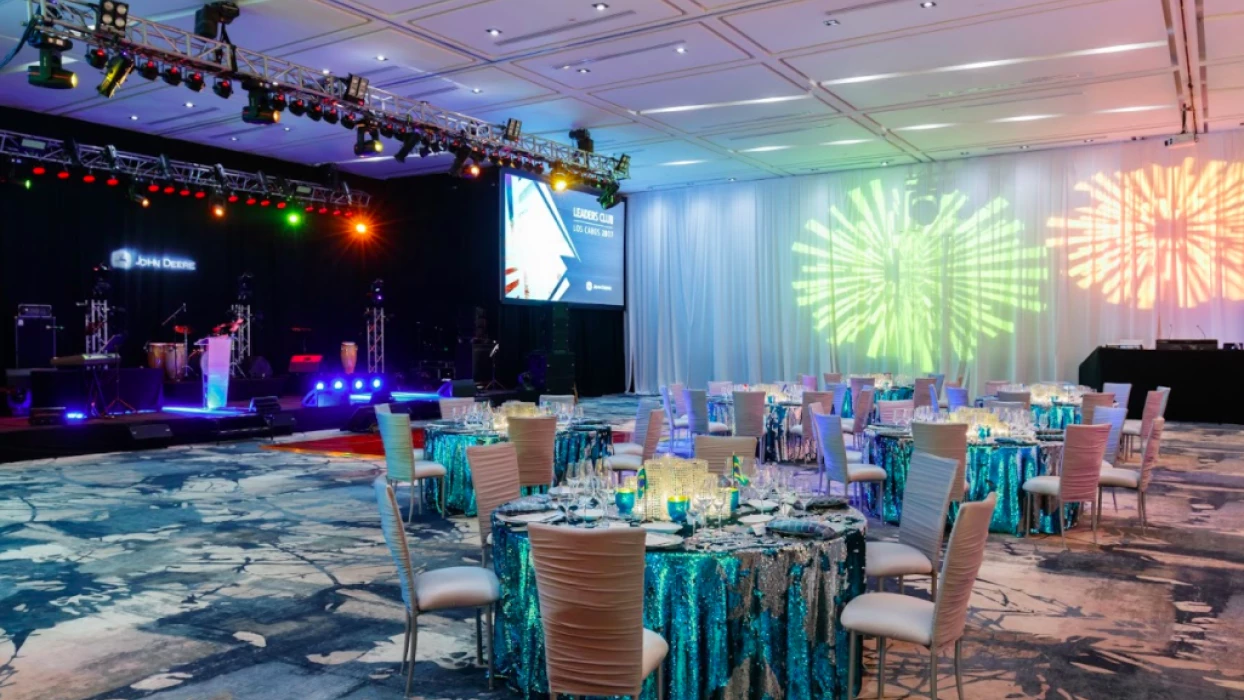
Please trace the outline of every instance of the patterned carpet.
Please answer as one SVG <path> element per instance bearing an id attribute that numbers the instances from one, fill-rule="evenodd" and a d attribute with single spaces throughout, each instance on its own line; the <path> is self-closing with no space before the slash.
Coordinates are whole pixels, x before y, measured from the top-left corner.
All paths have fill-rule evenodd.
<path id="1" fill-rule="evenodd" d="M 404 625 L 393 566 L 382 543 L 370 483 L 379 465 L 364 460 L 265 450 L 250 442 L 5 465 L 0 473 L 0 695 L 4 700 L 245 699 L 365 700 L 401 698 L 397 669 Z M 1244 698 L 1244 435 L 1235 427 L 1168 425 L 1162 467 L 1150 492 L 1151 528 L 1142 536 L 1133 497 L 1120 493 L 1118 513 L 1106 506 L 1101 549 L 1093 548 L 1084 527 L 1073 532 L 1071 551 L 1063 552 L 1057 538 L 1016 539 L 993 534 L 971 611 L 964 666 L 968 698 L 1126 698 L 1138 700 Z M 415 695 L 425 698 L 511 698 L 507 689 L 488 693 L 482 671 L 474 667 L 473 617 L 453 613 L 422 618 Z M 416 561 L 431 567 L 477 562 L 475 521 L 416 515 L 413 542 Z M 927 654 L 913 646 L 892 644 L 886 697 L 926 697 Z M 593 411 L 621 418 L 634 417 L 634 399 L 609 398 Z M 941 697 L 953 697 L 950 663 L 942 664 Z M 871 644 L 864 697 L 876 697 Z M 893 534 L 875 526 L 872 537 Z"/>

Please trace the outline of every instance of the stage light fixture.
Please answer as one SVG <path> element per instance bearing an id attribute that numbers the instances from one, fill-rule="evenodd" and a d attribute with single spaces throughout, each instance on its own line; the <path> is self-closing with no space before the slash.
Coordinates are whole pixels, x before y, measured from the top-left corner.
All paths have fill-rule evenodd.
<path id="1" fill-rule="evenodd" d="M 93 184 L 96 180 L 95 175 L 90 170 L 83 176 L 82 181 L 87 184 Z"/>
<path id="2" fill-rule="evenodd" d="M 129 24 L 129 7 L 128 3 L 117 2 L 113 0 L 102 0 L 96 8 L 96 31 L 105 31 L 124 35 Z"/>
<path id="3" fill-rule="evenodd" d="M 323 381 L 319 381 L 315 383 L 314 387 L 316 391 L 323 391 L 327 388 Z"/>
<path id="4" fill-rule="evenodd" d="M 394 158 L 397 162 L 404 163 L 410 154 L 421 141 L 416 135 L 412 133 L 405 138 L 399 150 L 395 153 Z"/>
<path id="5" fill-rule="evenodd" d="M 205 79 L 203 73 L 196 71 L 194 71 L 186 75 L 184 82 L 186 87 L 195 92 L 201 92 L 205 87 Z"/>
<path id="6" fill-rule="evenodd" d="M 111 174 L 105 182 L 106 186 L 113 187 L 119 185 L 119 180 L 115 174 Z"/>
<path id="7" fill-rule="evenodd" d="M 261 207 L 266 207 L 270 206 L 271 202 L 272 201 L 266 198 L 265 198 L 259 201 L 259 203 Z"/>
<path id="8" fill-rule="evenodd" d="M 163 187 L 162 192 L 166 195 L 171 195 L 175 194 L 177 190 L 176 187 L 171 184 L 168 184 Z"/>
<path id="9" fill-rule="evenodd" d="M 289 212 L 286 216 L 286 221 L 291 227 L 295 227 L 299 226 L 302 222 L 302 215 L 298 212 Z"/>
<path id="10" fill-rule="evenodd" d="M 341 118 L 340 124 L 347 129 L 354 129 L 359 124 L 362 119 L 361 116 L 351 112 L 346 112 Z"/>
<path id="11" fill-rule="evenodd" d="M 214 81 L 212 89 L 215 94 L 224 99 L 229 98 L 233 92 L 233 84 L 230 79 L 217 77 Z"/>
<path id="12" fill-rule="evenodd" d="M 617 182 L 607 182 L 602 185 L 600 194 L 597 200 L 603 209 L 607 210 L 612 208 L 621 202 L 618 196 L 618 192 L 620 187 Z"/>
<path id="13" fill-rule="evenodd" d="M 477 163 L 471 163 L 465 167 L 464 172 L 468 177 L 473 178 L 478 177 L 481 172 L 481 166 Z"/>
<path id="14" fill-rule="evenodd" d="M 57 174 L 57 179 L 65 180 L 69 179 L 70 175 L 68 169 L 62 168 Z"/>
<path id="15" fill-rule="evenodd" d="M 249 196 L 245 201 L 245 205 L 252 206 L 256 204 L 258 200 L 253 196 Z"/>
<path id="16" fill-rule="evenodd" d="M 225 200 L 229 203 L 235 203 L 239 201 L 239 196 L 235 193 L 231 192 Z"/>
<path id="17" fill-rule="evenodd" d="M 345 385 L 342 379 L 337 379 L 333 381 L 332 388 L 337 391 L 343 390 Z"/>
<path id="18" fill-rule="evenodd" d="M 126 56 L 119 54 L 114 56 L 108 61 L 101 84 L 97 88 L 97 92 L 105 98 L 111 98 L 122 85 L 133 71 L 134 67 L 134 61 Z"/>
<path id="19" fill-rule="evenodd" d="M 301 99 L 296 99 L 288 103 L 288 108 L 291 113 L 296 116 L 303 116 L 307 111 L 307 104 L 305 100 Z"/>
<path id="20" fill-rule="evenodd" d="M 276 207 L 278 210 L 282 210 L 286 208 L 287 207 L 287 203 L 285 200 L 281 200 L 276 203 Z"/>
<path id="21" fill-rule="evenodd" d="M 570 183 L 570 179 L 568 173 L 562 169 L 561 164 L 559 163 L 554 165 L 553 169 L 550 173 L 550 183 L 554 192 L 562 192 L 566 190 Z"/>
<path id="22" fill-rule="evenodd" d="M 177 86 L 181 84 L 183 79 L 183 74 L 181 69 L 179 66 L 171 65 L 165 68 L 161 74 L 163 81 L 169 85 L 173 86 Z"/>
<path id="23" fill-rule="evenodd" d="M 219 219 L 220 218 L 224 218 L 226 212 L 225 207 L 221 204 L 216 204 L 211 206 L 211 209 L 214 217 Z"/>
<path id="24" fill-rule="evenodd" d="M 353 389 L 356 391 L 360 391 L 364 388 L 365 384 L 362 379 L 355 379 L 353 383 Z"/>
<path id="25" fill-rule="evenodd" d="M 373 156 L 383 151 L 383 142 L 375 135 L 370 135 L 363 129 L 357 129 L 356 143 L 354 147 L 354 152 L 356 156 L 361 157 Z"/>
<path id="26" fill-rule="evenodd" d="M 339 216 L 342 214 L 342 210 L 338 208 L 335 208 L 332 212 L 333 217 L 334 216 Z"/>
<path id="27" fill-rule="evenodd" d="M 394 138 L 397 132 L 393 125 L 386 121 L 380 125 L 378 129 L 381 136 L 387 138 Z M 404 139 L 405 135 L 403 132 L 402 136 Z"/>
<path id="28" fill-rule="evenodd" d="M 324 116 L 324 110 L 321 104 L 313 104 L 307 111 L 307 115 L 314 121 L 318 122 L 322 120 Z"/>
<path id="29" fill-rule="evenodd" d="M 153 193 L 159 192 L 160 188 L 159 184 L 155 183 L 156 182 L 151 182 L 147 187 L 147 191 Z"/>
<path id="30" fill-rule="evenodd" d="M 278 112 L 283 111 L 288 107 L 288 98 L 284 93 L 278 92 L 270 93 L 269 102 L 272 108 Z"/>
<path id="31" fill-rule="evenodd" d="M 39 62 L 37 66 L 32 66 L 27 69 L 28 84 L 51 89 L 71 89 L 77 87 L 77 77 L 75 73 L 63 68 L 61 49 L 47 45 L 46 37 L 39 49 Z M 71 43 L 64 40 L 59 41 L 69 48 Z"/>
<path id="32" fill-rule="evenodd" d="M 355 235 L 361 237 L 367 236 L 370 232 L 370 227 L 366 222 L 360 221 L 354 223 L 352 229 Z M 382 302 L 382 296 L 377 290 L 376 283 L 373 284 L 372 296 L 381 300 Z M 373 306 L 380 306 L 383 304 L 377 304 L 373 303 Z"/>
<path id="33" fill-rule="evenodd" d="M 336 125 L 340 120 L 340 111 L 334 107 L 331 107 L 323 110 L 323 118 L 326 123 Z"/>
<path id="34" fill-rule="evenodd" d="M 383 380 L 378 377 L 372 379 L 371 386 L 374 390 L 379 390 L 383 385 Z"/>
<path id="35" fill-rule="evenodd" d="M 275 124 L 280 121 L 280 112 L 272 106 L 268 90 L 264 88 L 248 89 L 248 105 L 241 110 L 243 123 L 265 125 Z"/>
<path id="36" fill-rule="evenodd" d="M 350 73 L 349 78 L 344 81 L 346 86 L 343 97 L 346 101 L 361 105 L 365 104 L 370 82 L 368 78 Z"/>
<path id="37" fill-rule="evenodd" d="M 186 185 L 182 185 L 181 189 L 178 192 L 179 196 L 186 197 L 190 196 L 191 190 Z"/>
<path id="38" fill-rule="evenodd" d="M 455 153 L 455 156 L 448 173 L 452 177 L 462 177 L 466 161 L 469 155 L 469 151 L 466 147 L 458 149 Z"/>
<path id="39" fill-rule="evenodd" d="M 194 197 L 197 199 L 203 199 L 207 197 L 206 192 L 202 190 L 194 191 Z"/>
<path id="40" fill-rule="evenodd" d="M 325 207 L 321 206 L 317 211 L 317 213 L 322 215 L 328 213 L 328 209 Z"/>
<path id="41" fill-rule="evenodd" d="M 155 60 L 148 58 L 137 65 L 137 70 L 140 75 L 147 80 L 152 81 L 158 77 L 160 73 L 159 66 Z"/>
<path id="42" fill-rule="evenodd" d="M 149 199 L 138 191 L 136 183 L 132 183 L 129 189 L 128 194 L 129 199 L 134 202 L 145 208 L 149 206 Z"/>
<path id="43" fill-rule="evenodd" d="M 107 63 L 108 55 L 104 49 L 99 47 L 89 47 L 85 57 L 87 64 L 98 70 L 102 70 Z"/>
<path id="44" fill-rule="evenodd" d="M 43 176 L 46 172 L 46 168 L 41 165 L 37 165 L 32 168 L 32 174 L 38 176 Z"/>

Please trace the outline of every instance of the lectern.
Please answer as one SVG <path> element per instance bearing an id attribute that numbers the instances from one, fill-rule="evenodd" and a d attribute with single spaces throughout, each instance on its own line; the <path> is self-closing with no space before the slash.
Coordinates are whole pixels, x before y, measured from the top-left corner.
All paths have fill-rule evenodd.
<path id="1" fill-rule="evenodd" d="M 214 336 L 197 341 L 196 345 L 201 347 L 203 351 L 200 365 L 203 382 L 203 407 L 210 410 L 225 407 L 227 403 L 231 364 L 231 338 L 227 336 Z"/>

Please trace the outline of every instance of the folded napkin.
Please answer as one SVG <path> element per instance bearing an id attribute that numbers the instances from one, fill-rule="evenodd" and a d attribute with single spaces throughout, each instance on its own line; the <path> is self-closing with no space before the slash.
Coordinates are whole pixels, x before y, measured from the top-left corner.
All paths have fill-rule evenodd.
<path id="1" fill-rule="evenodd" d="M 553 506 L 549 497 L 547 494 L 535 494 L 537 495 L 526 496 L 504 504 L 497 508 L 497 512 L 503 515 L 514 515 L 524 513 L 532 513 L 553 510 Z"/>
<path id="2" fill-rule="evenodd" d="M 816 520 L 806 519 L 780 519 L 769 522 L 766 526 L 769 532 L 788 536 L 827 540 L 839 537 L 839 531 L 831 524 Z"/>
<path id="3" fill-rule="evenodd" d="M 846 500 L 840 497 L 824 496 L 819 496 L 807 499 L 802 503 L 803 510 L 816 511 L 847 508 L 848 504 Z"/>

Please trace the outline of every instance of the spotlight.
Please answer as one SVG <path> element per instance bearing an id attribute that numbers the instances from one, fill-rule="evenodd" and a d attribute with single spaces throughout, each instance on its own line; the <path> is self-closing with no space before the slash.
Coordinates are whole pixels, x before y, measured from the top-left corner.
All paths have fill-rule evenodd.
<path id="1" fill-rule="evenodd" d="M 226 212 L 225 207 L 221 204 L 216 204 L 211 207 L 214 218 L 223 218 Z"/>
<path id="2" fill-rule="evenodd" d="M 370 285 L 366 298 L 368 306 L 374 308 L 383 308 L 384 304 L 384 280 L 381 278 L 376 278 Z"/>
<path id="3" fill-rule="evenodd" d="M 231 192 L 228 196 L 226 201 L 229 203 L 235 203 L 239 201 L 239 198 L 237 194 Z"/>
<path id="4" fill-rule="evenodd" d="M 41 165 L 37 165 L 33 167 L 32 172 L 33 175 L 40 176 L 46 174 L 46 168 Z"/>
<path id="5" fill-rule="evenodd" d="M 128 25 L 129 9 L 128 3 L 117 2 L 113 0 L 103 0 L 99 4 L 96 11 L 96 30 L 121 34 L 125 34 Z"/>
<path id="6" fill-rule="evenodd" d="M 327 388 L 323 381 L 318 381 L 315 385 L 315 391 L 323 391 Z"/>
<path id="7" fill-rule="evenodd" d="M 292 227 L 296 227 L 300 225 L 302 221 L 302 215 L 298 212 L 289 212 L 286 216 L 286 220 L 288 224 Z"/>
<path id="8" fill-rule="evenodd" d="M 464 168 L 464 173 L 469 177 L 473 178 L 478 177 L 481 171 L 480 166 L 476 163 L 472 163 Z"/>
<path id="9" fill-rule="evenodd" d="M 405 138 L 402 145 L 394 155 L 394 159 L 398 162 L 402 163 L 406 162 L 407 158 L 414 149 L 420 142 L 418 136 L 413 133 Z"/>
<path id="10" fill-rule="evenodd" d="M 213 83 L 212 89 L 215 94 L 222 98 L 227 99 L 233 94 L 233 85 L 231 80 L 226 78 L 216 78 Z"/>
<path id="11" fill-rule="evenodd" d="M 87 184 L 93 184 L 96 180 L 96 176 L 91 172 L 89 171 L 83 176 L 82 181 Z"/>
<path id="12" fill-rule="evenodd" d="M 242 109 L 242 119 L 244 123 L 265 125 L 274 124 L 280 122 L 280 112 L 273 108 L 268 91 L 263 89 L 248 90 L 248 105 Z"/>
<path id="13" fill-rule="evenodd" d="M 205 81 L 203 73 L 196 71 L 194 71 L 185 76 L 185 86 L 195 92 L 201 92 L 205 86 Z"/>
<path id="14" fill-rule="evenodd" d="M 96 47 L 88 48 L 85 59 L 88 65 L 98 70 L 102 70 L 107 63 L 108 55 L 106 51 L 102 48 Z"/>
<path id="15" fill-rule="evenodd" d="M 63 180 L 69 179 L 70 175 L 69 170 L 62 168 L 62 170 L 57 173 L 57 178 Z"/>
<path id="16" fill-rule="evenodd" d="M 159 66 L 155 60 L 148 58 L 140 63 L 137 68 L 138 73 L 147 80 L 152 81 L 158 77 L 160 73 Z"/>
<path id="17" fill-rule="evenodd" d="M 97 88 L 97 92 L 106 98 L 111 98 L 122 85 L 133 71 L 134 67 L 133 60 L 123 55 L 117 54 L 108 61 L 105 71 L 103 80 Z"/>
<path id="18" fill-rule="evenodd" d="M 382 378 L 376 377 L 371 381 L 371 386 L 374 390 L 378 390 L 382 387 L 383 383 Z"/>
<path id="19" fill-rule="evenodd" d="M 27 69 L 28 84 L 51 89 L 71 89 L 77 86 L 77 79 L 76 74 L 63 68 L 61 54 L 59 50 L 45 46 L 40 48 L 39 53 L 40 58 L 38 66 L 32 66 Z M 67 46 L 69 42 L 64 42 Z"/>
<path id="20" fill-rule="evenodd" d="M 389 138 L 394 138 L 396 131 L 392 124 L 386 121 L 379 126 L 379 132 L 382 137 Z"/>
<path id="21" fill-rule="evenodd" d="M 369 136 L 364 129 L 357 129 L 356 143 L 354 147 L 354 152 L 356 156 L 361 157 L 372 156 L 383 151 L 383 143 L 374 135 Z"/>
<path id="22" fill-rule="evenodd" d="M 148 198 L 144 195 L 138 192 L 136 184 L 131 184 L 128 194 L 129 199 L 144 208 L 148 207 L 150 203 Z"/>
<path id="23" fill-rule="evenodd" d="M 189 187 L 183 184 L 181 188 L 178 192 L 179 195 L 183 197 L 188 197 L 191 193 Z"/>
<path id="24" fill-rule="evenodd" d="M 296 99 L 289 103 L 288 108 L 290 112 L 296 116 L 303 116 L 307 110 L 307 104 L 305 100 L 301 99 Z"/>
<path id="25" fill-rule="evenodd" d="M 456 152 L 454 160 L 448 172 L 451 177 L 461 177 L 470 151 L 465 148 L 461 148 Z"/>
<path id="26" fill-rule="evenodd" d="M 276 208 L 280 210 L 285 209 L 287 206 L 287 202 L 283 200 L 276 202 Z"/>
<path id="27" fill-rule="evenodd" d="M 175 66 L 167 66 L 161 74 L 162 79 L 168 84 L 172 86 L 176 86 L 180 85 L 183 79 L 183 75 L 180 67 L 173 65 Z"/>
<path id="28" fill-rule="evenodd" d="M 118 185 L 120 181 L 115 174 L 111 174 L 105 182 L 106 185 L 110 187 L 114 187 Z"/>
<path id="29" fill-rule="evenodd" d="M 559 192 L 565 191 L 569 185 L 569 176 L 562 167 L 560 163 L 554 165 L 553 169 L 550 173 L 550 182 L 554 191 Z"/>
<path id="30" fill-rule="evenodd" d="M 285 110 L 288 105 L 288 97 L 283 93 L 275 92 L 270 95 L 269 102 L 272 108 L 273 109 L 279 112 Z"/>
<path id="31" fill-rule="evenodd" d="M 330 108 L 323 110 L 323 118 L 326 123 L 335 125 L 340 121 L 340 112 L 334 107 L 330 107 Z"/>
<path id="32" fill-rule="evenodd" d="M 601 193 L 597 200 L 603 209 L 607 210 L 617 205 L 621 201 L 618 197 L 619 185 L 617 182 L 607 182 L 602 185 L 601 189 Z"/>
<path id="33" fill-rule="evenodd" d="M 335 379 L 332 385 L 333 389 L 339 391 L 343 389 L 345 385 L 342 379 Z"/>
<path id="34" fill-rule="evenodd" d="M 251 206 L 255 205 L 258 201 L 253 195 L 248 197 L 245 201 L 246 205 Z"/>
<path id="35" fill-rule="evenodd" d="M 176 188 L 171 184 L 167 184 L 162 189 L 163 193 L 167 195 L 171 195 L 176 192 Z"/>
<path id="36" fill-rule="evenodd" d="M 203 199 L 207 197 L 206 191 L 201 190 L 197 190 L 199 191 L 194 192 L 194 197 L 197 199 Z"/>
<path id="37" fill-rule="evenodd" d="M 361 379 L 355 379 L 353 383 L 353 388 L 355 391 L 359 391 L 363 389 L 365 385 L 364 381 Z"/>
<path id="38" fill-rule="evenodd" d="M 151 182 L 147 187 L 147 191 L 153 193 L 159 192 L 160 188 L 159 184 L 155 183 L 156 182 Z"/>
<path id="39" fill-rule="evenodd" d="M 356 236 L 367 236 L 370 232 L 370 226 L 366 223 L 361 221 L 355 223 L 352 228 Z"/>
<path id="40" fill-rule="evenodd" d="M 347 111 L 341 118 L 341 124 L 344 128 L 353 130 L 358 125 L 361 120 L 361 116 Z"/>
<path id="41" fill-rule="evenodd" d="M 321 104 L 314 104 L 307 111 L 308 116 L 314 121 L 319 122 L 324 116 L 324 110 Z"/>

